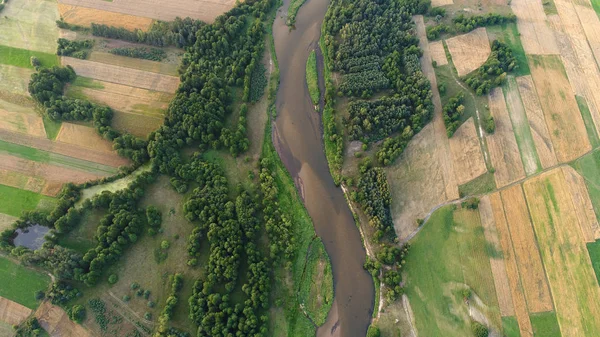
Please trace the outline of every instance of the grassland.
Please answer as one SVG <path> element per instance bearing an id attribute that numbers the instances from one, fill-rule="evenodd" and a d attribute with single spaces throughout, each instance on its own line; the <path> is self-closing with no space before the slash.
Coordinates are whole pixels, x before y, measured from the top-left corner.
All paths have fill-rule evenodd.
<path id="1" fill-rule="evenodd" d="M 326 318 L 333 302 L 333 278 L 328 256 L 324 246 L 321 240 L 316 238 L 312 243 L 307 257 L 305 271 L 313 277 L 308 278 L 306 277 L 301 280 L 302 282 L 299 286 L 298 297 L 300 303 L 304 305 L 312 320 L 319 326 L 325 323 Z"/>
<path id="2" fill-rule="evenodd" d="M 576 100 L 584 122 L 589 141 L 593 148 L 600 146 L 600 139 L 599 137 L 587 103 L 584 97 L 579 96 L 575 96 Z"/>
<path id="3" fill-rule="evenodd" d="M 506 337 L 521 337 L 517 320 L 514 316 L 505 316 L 507 317 L 502 317 L 502 328 L 503 332 Z"/>
<path id="4" fill-rule="evenodd" d="M 306 80 L 309 92 L 313 105 L 319 105 L 320 93 L 318 82 L 317 63 L 315 50 L 311 51 L 307 60 L 306 67 Z"/>
<path id="5" fill-rule="evenodd" d="M 594 10 L 600 18 L 600 0 L 591 0 L 591 3 Z"/>
<path id="6" fill-rule="evenodd" d="M 496 185 L 493 173 L 488 172 L 458 187 L 460 196 L 465 196 L 483 194 L 490 192 L 496 189 Z"/>
<path id="7" fill-rule="evenodd" d="M 469 310 L 463 300 L 463 289 L 469 289 L 482 300 L 489 310 L 486 314 L 491 322 L 499 328 L 501 324 L 486 243 L 480 223 L 478 212 L 464 209 L 455 210 L 454 206 L 446 206 L 433 213 L 429 220 L 411 243 L 410 257 L 405 265 L 406 279 L 406 292 L 410 300 L 416 323 L 416 328 L 421 336 L 470 336 L 470 325 Z"/>
<path id="8" fill-rule="evenodd" d="M 543 313 L 531 314 L 530 318 L 533 329 L 534 337 L 561 337 L 561 334 L 555 312 L 545 312 Z"/>
<path id="9" fill-rule="evenodd" d="M 55 140 L 61 128 L 62 124 L 62 122 L 52 120 L 52 119 L 45 115 L 43 117 L 43 122 L 45 131 L 48 139 L 53 140 Z"/>
<path id="10" fill-rule="evenodd" d="M 590 243 L 586 244 L 587 248 L 592 264 L 599 286 L 600 284 L 600 240 Z"/>
<path id="11" fill-rule="evenodd" d="M 0 296 L 4 297 L 32 309 L 37 308 L 38 304 L 34 297 L 34 293 L 39 290 L 45 290 L 50 282 L 50 278 L 46 275 L 21 266 L 6 258 L 0 256 L 0 284 L 3 284 L 0 288 Z"/>
<path id="12" fill-rule="evenodd" d="M 10 1 L 6 6 L 2 13 L 2 20 L 0 20 L 0 45 L 43 52 L 50 54 L 56 53 L 58 34 L 58 28 L 55 22 L 60 19 L 57 7 L 56 2 L 43 0 L 25 0 L 21 1 Z"/>
<path id="13" fill-rule="evenodd" d="M 514 72 L 515 76 L 530 75 L 530 70 L 525 52 L 519 36 L 520 36 L 516 23 L 512 23 L 504 25 L 487 27 L 488 34 L 491 38 L 496 39 L 507 44 L 511 49 L 515 58 L 516 58 L 517 67 Z"/>
<path id="14" fill-rule="evenodd" d="M 40 194 L 4 185 L 0 185 L 0 212 L 12 216 L 19 217 L 23 211 L 34 210 L 36 209 L 42 200 L 54 200 L 54 199 Z"/>
<path id="15" fill-rule="evenodd" d="M 83 216 L 79 224 L 70 232 L 68 236 L 64 236 L 60 237 L 58 242 L 61 246 L 75 250 L 84 255 L 89 249 L 95 248 L 96 244 L 95 236 L 97 227 L 99 226 L 99 222 L 102 216 L 101 212 L 93 210 L 91 211 L 87 211 Z"/>
<path id="16" fill-rule="evenodd" d="M 4 46 L 0 45 L 0 63 L 19 67 L 23 68 L 27 68 L 34 69 L 30 61 L 31 57 L 36 57 L 40 61 L 42 66 L 47 67 L 51 67 L 59 64 L 58 56 L 49 53 L 33 51 L 25 49 L 16 48 Z"/>
<path id="17" fill-rule="evenodd" d="M 588 191 L 597 219 L 600 220 L 600 150 L 594 150 L 594 151 L 578 159 L 570 165 L 584 177 Z"/>

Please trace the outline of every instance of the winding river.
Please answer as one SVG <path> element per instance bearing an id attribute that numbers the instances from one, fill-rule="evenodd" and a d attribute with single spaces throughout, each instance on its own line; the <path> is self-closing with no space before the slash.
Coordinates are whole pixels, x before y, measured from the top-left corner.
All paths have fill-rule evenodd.
<path id="1" fill-rule="evenodd" d="M 281 158 L 294 180 L 314 224 L 317 235 L 321 238 L 331 259 L 335 292 L 333 305 L 326 322 L 317 332 L 317 336 L 364 337 L 371 319 L 374 299 L 374 285 L 371 277 L 363 268 L 366 256 L 359 232 L 341 189 L 336 187 L 330 174 L 323 147 L 321 118 L 312 105 L 305 80 L 305 69 L 306 61 L 311 50 L 318 48 L 321 26 L 329 1 L 325 0 L 307 0 L 298 13 L 295 29 L 290 30 L 285 24 L 285 14 L 289 5 L 289 0 L 285 0 L 283 6 L 279 9 L 273 28 L 275 47 L 280 69 L 280 85 L 276 100 L 277 116 L 273 130 L 273 141 Z"/>

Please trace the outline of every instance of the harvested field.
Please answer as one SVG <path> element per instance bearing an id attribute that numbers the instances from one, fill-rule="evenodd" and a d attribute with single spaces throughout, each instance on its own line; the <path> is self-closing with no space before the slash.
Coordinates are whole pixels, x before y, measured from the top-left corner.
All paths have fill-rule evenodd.
<path id="1" fill-rule="evenodd" d="M 575 10 L 582 26 L 585 32 L 585 35 L 590 46 L 596 59 L 600 59 L 600 20 L 597 14 L 591 6 L 589 2 L 584 0 L 583 2 L 588 6 L 583 6 L 578 4 L 574 4 Z M 560 2 L 565 0 L 559 0 Z"/>
<path id="2" fill-rule="evenodd" d="M 80 146 L 89 149 L 96 151 L 117 154 L 112 148 L 112 143 L 106 140 L 99 135 L 94 128 L 82 125 L 69 123 L 64 122 L 56 138 L 56 141 Z"/>
<path id="3" fill-rule="evenodd" d="M 32 310 L 22 305 L 2 297 L 0 297 L 0 321 L 13 325 L 18 325 L 24 321 L 32 312 Z"/>
<path id="4" fill-rule="evenodd" d="M 491 52 L 489 40 L 485 28 L 479 28 L 465 34 L 450 38 L 445 41 L 452 58 L 453 62 L 460 77 L 464 76 L 479 68 L 487 59 Z"/>
<path id="5" fill-rule="evenodd" d="M 547 22 L 543 6 L 541 1 L 519 0 L 514 0 L 510 2 L 511 9 L 517 17 L 517 23 L 521 41 L 526 54 L 534 54 L 538 55 L 545 54 L 558 54 L 558 49 L 554 35 Z"/>
<path id="6" fill-rule="evenodd" d="M 95 51 L 90 54 L 89 59 L 91 61 L 125 67 L 145 71 L 167 75 L 178 76 L 178 64 L 174 63 L 167 63 L 122 56 L 101 52 Z"/>
<path id="7" fill-rule="evenodd" d="M 56 53 L 58 33 L 58 28 L 55 22 L 59 17 L 55 2 L 44 0 L 24 0 L 12 2 L 4 8 L 0 22 L 0 45 L 49 53 L 53 54 Z"/>
<path id="8" fill-rule="evenodd" d="M 71 144 L 65 143 L 54 142 L 50 140 L 12 132 L 0 129 L 0 140 L 11 143 L 25 146 L 35 148 L 39 150 L 55 153 L 83 160 L 114 167 L 117 168 L 121 166 L 129 164 L 129 160 L 119 156 L 115 153 L 110 153 L 95 151 Z"/>
<path id="9" fill-rule="evenodd" d="M 490 112 L 495 121 L 496 127 L 494 134 L 486 137 L 488 148 L 493 166 L 496 170 L 495 174 L 496 186 L 501 187 L 525 177 L 525 173 L 518 146 L 514 133 L 513 127 L 507 109 L 502 89 L 498 87 L 492 90 L 488 96 L 489 102 Z"/>
<path id="10" fill-rule="evenodd" d="M 28 86 L 31 76 L 35 71 L 31 69 L 17 67 L 15 66 L 0 64 L 0 91 L 7 92 L 7 93 L 25 96 L 29 96 L 28 90 Z"/>
<path id="11" fill-rule="evenodd" d="M 461 185 L 483 174 L 487 171 L 476 130 L 472 116 L 459 127 L 449 141 L 450 148 L 454 164 L 457 184 Z"/>
<path id="12" fill-rule="evenodd" d="M 519 148 L 525 172 L 527 175 L 531 175 L 541 169 L 541 164 L 539 159 L 537 153 L 523 103 L 519 94 L 517 82 L 514 76 L 509 76 L 505 88 L 505 99 L 515 134 L 516 141 Z"/>
<path id="13" fill-rule="evenodd" d="M 553 166 L 557 164 L 556 156 L 542 109 L 531 76 L 523 76 L 516 79 L 519 91 L 529 124 L 534 144 L 543 169 Z"/>
<path id="14" fill-rule="evenodd" d="M 579 223 L 583 237 L 586 242 L 593 242 L 598 239 L 600 239 L 600 226 L 596 217 L 593 206 L 588 193 L 584 178 L 571 167 L 565 165 L 562 169 Z"/>
<path id="15" fill-rule="evenodd" d="M 567 79 L 563 65 L 559 58 L 554 56 L 530 56 L 530 65 L 532 76 L 538 95 L 556 154 L 559 162 L 567 162 L 579 157 L 591 149 L 585 126 L 571 87 Z"/>
<path id="16" fill-rule="evenodd" d="M 516 185 L 501 192 L 501 196 L 518 267 L 521 278 L 529 312 L 533 313 L 549 311 L 553 310 L 552 298 L 549 291 L 543 265 L 537 247 L 534 231 L 530 220 L 528 211 L 521 185 Z"/>
<path id="17" fill-rule="evenodd" d="M 113 12 L 144 17 L 166 21 L 172 21 L 177 17 L 189 17 L 201 20 L 208 23 L 212 23 L 216 17 L 226 12 L 237 3 L 233 0 L 183 0 L 168 2 L 164 2 L 157 0 L 114 0 L 111 2 L 100 2 L 92 0 L 59 0 L 59 3 L 103 10 Z"/>
<path id="18" fill-rule="evenodd" d="M 13 171 L 2 169 L 0 169 L 0 184 L 17 188 L 37 193 L 41 193 L 46 183 L 44 179 L 37 177 L 33 177 L 29 176 L 17 171 Z"/>
<path id="19" fill-rule="evenodd" d="M 87 77 L 98 80 L 130 86 L 149 90 L 173 93 L 177 90 L 179 83 L 179 78 L 165 75 L 152 73 L 124 67 L 77 59 L 68 57 L 62 57 L 62 65 L 71 65 L 79 76 Z"/>
<path id="20" fill-rule="evenodd" d="M 35 316 L 43 328 L 47 331 L 50 336 L 71 337 L 82 337 L 91 336 L 91 334 L 82 326 L 71 321 L 65 311 L 60 307 L 53 305 L 49 302 L 45 301 L 40 306 L 35 313 Z"/>
<path id="21" fill-rule="evenodd" d="M 0 213 L 0 231 L 2 231 L 11 227 L 12 223 L 14 223 L 18 218 L 13 216 L 2 213 Z"/>
<path id="22" fill-rule="evenodd" d="M 46 137 L 46 134 L 43 123 L 42 118 L 37 115 L 31 114 L 20 113 L 5 111 L 7 110 L 0 109 L 0 128 L 15 132 L 19 132 L 28 134 L 39 137 Z"/>
<path id="23" fill-rule="evenodd" d="M 91 23 L 102 24 L 124 28 L 130 30 L 140 29 L 145 31 L 148 30 L 154 21 L 153 19 L 149 18 L 130 15 L 98 9 L 70 5 L 58 2 L 58 9 L 61 17 L 68 23 L 81 26 L 90 27 Z"/>
<path id="24" fill-rule="evenodd" d="M 446 5 L 450 5 L 453 4 L 453 0 L 432 0 L 431 2 L 431 6 L 433 7 L 437 7 Z"/>
<path id="25" fill-rule="evenodd" d="M 516 317 L 521 335 L 521 337 L 533 337 L 531 324 L 528 313 L 527 306 L 515 255 L 514 249 L 505 215 L 505 211 L 500 193 L 497 192 L 489 196 L 494 219 L 502 249 L 502 253 L 505 263 L 507 273 Z"/>
<path id="26" fill-rule="evenodd" d="M 141 114 L 120 112 L 115 110 L 112 122 L 112 126 L 118 130 L 130 133 L 134 135 L 145 139 L 151 132 L 157 130 L 164 122 L 164 117 L 155 117 Z"/>
<path id="27" fill-rule="evenodd" d="M 578 336 L 600 336 L 600 322 L 597 318 L 600 314 L 600 292 L 581 232 L 576 224 L 578 220 L 562 170 L 556 169 L 526 182 L 524 187 L 544 264 L 553 296 L 560 329 L 563 337 Z"/>
<path id="28" fill-rule="evenodd" d="M 432 61 L 436 62 L 438 66 L 447 65 L 448 61 L 442 41 L 435 41 L 429 43 L 429 49 L 431 56 Z"/>
<path id="29" fill-rule="evenodd" d="M 484 230 L 484 234 L 489 248 L 493 253 L 489 258 L 499 305 L 500 312 L 501 316 L 512 316 L 515 314 L 508 276 L 500 242 L 496 226 L 492 207 L 489 196 L 486 195 L 480 199 L 479 210 L 482 225 Z"/>

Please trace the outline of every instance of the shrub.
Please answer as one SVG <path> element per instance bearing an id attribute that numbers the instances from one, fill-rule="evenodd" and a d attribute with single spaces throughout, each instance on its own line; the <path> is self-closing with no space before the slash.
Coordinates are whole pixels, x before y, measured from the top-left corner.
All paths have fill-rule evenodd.
<path id="1" fill-rule="evenodd" d="M 156 48 L 138 47 L 125 47 L 121 48 L 114 48 L 108 51 L 110 53 L 116 55 L 134 58 L 150 60 L 155 61 L 161 61 L 167 57 L 166 53 L 164 50 Z"/>
<path id="2" fill-rule="evenodd" d="M 147 306 L 150 308 L 154 308 L 156 304 L 156 303 L 152 301 L 148 301 Z"/>
<path id="3" fill-rule="evenodd" d="M 35 299 L 39 301 L 44 299 L 45 297 L 45 293 L 43 291 L 39 290 L 37 291 L 36 291 L 34 295 L 35 295 Z"/>
<path id="4" fill-rule="evenodd" d="M 40 67 L 41 66 L 41 62 L 37 57 L 33 56 L 30 57 L 30 62 L 33 67 L 36 68 Z"/>
<path id="5" fill-rule="evenodd" d="M 124 295 L 122 298 L 123 301 L 125 302 L 129 302 L 131 298 L 129 295 Z"/>
<path id="6" fill-rule="evenodd" d="M 78 305 L 75 305 L 67 311 L 69 318 L 73 321 L 77 323 L 81 323 L 85 318 L 86 316 L 86 312 L 85 308 L 81 305 L 77 304 Z"/>
<path id="7" fill-rule="evenodd" d="M 495 131 L 495 121 L 493 117 L 491 115 L 487 117 L 484 122 L 484 127 L 485 131 L 489 134 L 493 134 Z"/>
<path id="8" fill-rule="evenodd" d="M 170 247 L 170 243 L 166 240 L 163 240 L 161 243 L 161 248 L 164 249 L 168 249 Z"/>
<path id="9" fill-rule="evenodd" d="M 380 337 L 381 335 L 380 329 L 375 325 L 371 324 L 368 329 L 367 333 L 367 337 Z"/>
<path id="10" fill-rule="evenodd" d="M 149 299 L 151 292 L 150 290 L 145 290 L 143 294 L 143 295 L 145 299 Z"/>
<path id="11" fill-rule="evenodd" d="M 131 283 L 130 288 L 133 290 L 135 290 L 141 287 L 140 286 L 137 282 L 132 282 L 134 283 Z"/>
<path id="12" fill-rule="evenodd" d="M 488 337 L 489 333 L 489 331 L 487 327 L 480 323 L 476 321 L 472 321 L 471 325 L 472 331 L 475 337 Z"/>
<path id="13" fill-rule="evenodd" d="M 478 198 L 472 197 L 466 200 L 461 203 L 461 206 L 465 208 L 474 210 L 477 209 L 480 201 Z"/>
<path id="14" fill-rule="evenodd" d="M 118 280 L 118 276 L 115 274 L 111 274 L 108 279 L 109 284 L 115 284 Z"/>
<path id="15" fill-rule="evenodd" d="M 147 311 L 144 315 L 144 319 L 147 320 L 152 320 L 152 314 L 148 312 Z"/>

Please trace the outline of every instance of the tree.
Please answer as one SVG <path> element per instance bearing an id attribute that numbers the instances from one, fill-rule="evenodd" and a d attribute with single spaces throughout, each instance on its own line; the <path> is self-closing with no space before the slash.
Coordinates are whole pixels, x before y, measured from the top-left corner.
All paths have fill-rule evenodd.
<path id="1" fill-rule="evenodd" d="M 77 304 L 70 308 L 68 311 L 69 318 L 73 321 L 77 323 L 81 323 L 85 318 L 86 316 L 86 312 L 85 308 L 81 305 Z"/>
<path id="2" fill-rule="evenodd" d="M 371 324 L 368 329 L 367 333 L 367 337 L 380 337 L 381 335 L 380 330 L 377 325 Z"/>

